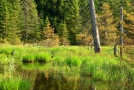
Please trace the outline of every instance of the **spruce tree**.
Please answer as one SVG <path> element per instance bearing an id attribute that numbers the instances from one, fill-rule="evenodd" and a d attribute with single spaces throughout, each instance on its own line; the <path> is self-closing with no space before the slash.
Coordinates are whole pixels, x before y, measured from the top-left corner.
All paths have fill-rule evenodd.
<path id="1" fill-rule="evenodd" d="M 9 27 L 7 31 L 7 38 L 6 36 L 7 41 L 11 43 L 12 44 L 19 44 L 21 42 L 20 39 L 19 35 L 21 31 L 21 27 L 22 23 L 21 24 L 22 18 L 21 19 L 22 15 L 21 13 L 22 11 L 21 5 L 21 1 L 19 0 L 12 0 L 8 2 L 8 7 L 7 5 L 9 13 L 8 22 L 8 27 Z"/>
<path id="2" fill-rule="evenodd" d="M 0 42 L 4 42 L 5 39 L 7 35 L 8 25 L 9 11 L 8 13 L 7 1 L 6 0 L 2 0 L 0 3 L 0 13 L 1 11 L 0 16 Z"/>
<path id="3" fill-rule="evenodd" d="M 65 22 L 63 22 L 59 24 L 58 29 L 58 33 L 59 37 L 60 45 L 69 45 L 68 35 L 67 26 Z"/>
<path id="4" fill-rule="evenodd" d="M 129 13 L 125 10 L 124 9 L 124 14 L 126 18 L 125 19 L 124 28 L 125 26 L 126 31 L 125 32 L 128 38 L 126 38 L 125 42 L 128 44 L 134 44 L 134 13 L 133 12 Z"/>
<path id="5" fill-rule="evenodd" d="M 53 46 L 54 42 L 55 44 L 54 38 L 55 40 L 54 27 L 53 29 L 49 21 L 48 17 L 46 17 L 46 19 L 44 23 L 44 25 L 45 23 L 44 28 L 41 33 L 41 36 L 43 40 L 44 42 L 45 40 L 44 44 L 45 42 L 46 46 L 49 46 L 47 47 L 52 46 Z"/>
<path id="6" fill-rule="evenodd" d="M 99 28 L 101 43 L 103 45 L 114 45 L 115 44 L 116 36 L 116 26 L 115 19 L 114 19 L 112 11 L 111 12 L 110 7 L 108 3 L 104 3 L 102 7 L 102 13 L 99 17 Z"/>
<path id="7" fill-rule="evenodd" d="M 31 43 L 29 42 L 35 43 L 37 39 L 38 41 L 39 38 L 39 34 L 40 36 L 39 31 L 39 22 L 38 13 L 36 8 L 36 4 L 35 4 L 34 0 L 22 0 L 23 13 L 24 23 L 24 30 L 22 32 L 22 40 L 24 41 L 24 45 L 26 43 Z"/>
<path id="8" fill-rule="evenodd" d="M 70 44 L 74 45 L 77 44 L 76 37 L 76 35 L 79 31 L 81 26 L 80 22 L 81 23 L 80 19 L 79 6 L 79 0 L 69 0 L 65 2 L 67 3 L 66 4 L 65 7 L 66 5 L 65 10 L 66 11 L 65 20 L 66 22 L 69 35 L 68 37 L 70 42 Z"/>

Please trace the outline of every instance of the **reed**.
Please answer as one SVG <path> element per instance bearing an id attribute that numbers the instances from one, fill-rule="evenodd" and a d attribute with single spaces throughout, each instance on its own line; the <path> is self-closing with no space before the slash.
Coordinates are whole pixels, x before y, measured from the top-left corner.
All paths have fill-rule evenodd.
<path id="1" fill-rule="evenodd" d="M 25 64 L 25 62 L 27 63 L 30 62 L 28 63 L 33 62 L 34 62 L 36 58 L 35 56 L 37 55 L 34 53 L 28 53 L 26 54 L 23 56 L 22 55 L 22 60 Z"/>
<path id="2" fill-rule="evenodd" d="M 11 59 L 9 58 L 10 57 L 5 54 L 0 54 L 0 60 L 1 58 L 0 63 L 5 64 L 9 64 Z"/>
<path id="3" fill-rule="evenodd" d="M 40 52 L 36 53 L 36 54 L 35 58 L 36 56 L 36 61 L 39 62 L 49 62 L 51 59 L 52 55 L 50 53 L 46 52 Z"/>
<path id="4" fill-rule="evenodd" d="M 81 77 L 87 77 L 97 82 L 119 82 L 124 83 L 129 82 L 134 83 L 134 71 L 132 67 L 129 67 L 129 65 L 127 63 L 121 62 L 119 57 L 114 57 L 113 52 L 113 47 L 102 47 L 102 52 L 100 53 L 95 54 L 93 51 L 93 48 L 89 47 L 68 46 L 54 47 L 50 48 L 40 47 L 26 47 L 22 46 L 18 47 L 9 47 L 9 45 L 6 49 L 5 47 L 0 48 L 0 56 L 1 60 L 0 62 L 7 63 L 11 60 L 11 56 L 7 56 L 14 50 L 15 50 L 15 53 L 14 58 L 19 62 L 21 62 L 21 60 L 24 62 L 50 62 L 48 68 L 51 68 L 51 70 L 57 72 L 58 74 L 62 75 L 66 78 L 70 77 L 70 81 L 73 77 L 77 76 L 77 79 Z M 131 58 L 133 58 L 133 50 L 131 50 L 130 53 Z M 40 67 L 41 69 L 42 71 L 44 67 Z M 128 56 L 125 58 L 129 58 Z M 27 68 L 31 67 L 33 66 L 30 66 Z M 9 50 L 9 51 L 7 50 L 8 48 Z M 34 67 L 35 69 L 37 68 L 35 67 Z M 37 66 L 38 67 L 41 65 Z"/>
<path id="5" fill-rule="evenodd" d="M 13 49 L 10 47 L 3 47 L 1 48 L 0 49 L 0 53 L 8 55 L 10 55 Z"/>
<path id="6" fill-rule="evenodd" d="M 72 67 L 73 66 L 80 67 L 81 65 L 81 61 L 80 57 L 76 56 L 67 56 L 69 57 L 65 58 L 65 61 L 68 66 Z"/>
<path id="7" fill-rule="evenodd" d="M 6 78 L 8 79 L 3 79 L 0 83 L 0 90 L 30 90 L 31 86 L 31 85 L 29 81 L 25 79 L 15 78 Z"/>

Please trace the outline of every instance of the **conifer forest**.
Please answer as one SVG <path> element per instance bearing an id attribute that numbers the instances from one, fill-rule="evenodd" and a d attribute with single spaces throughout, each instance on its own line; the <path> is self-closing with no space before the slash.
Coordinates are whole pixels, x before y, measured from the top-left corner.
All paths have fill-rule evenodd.
<path id="1" fill-rule="evenodd" d="M 36 43 L 42 44 L 46 42 L 48 43 L 51 42 L 50 45 L 54 46 L 55 45 L 89 45 L 93 38 L 92 35 L 91 26 L 90 7 L 89 2 L 90 0 L 57 0 L 1 0 L 0 3 L 0 42 L 3 43 L 17 44 Z M 96 18 L 97 22 L 101 45 L 110 45 L 119 44 L 120 26 L 120 24 L 123 24 L 124 31 L 123 35 L 125 44 L 134 44 L 134 1 L 132 0 L 104 0 L 98 1 L 100 0 L 94 0 L 95 7 L 96 13 Z M 121 7 L 123 7 L 123 21 L 121 21 L 121 11 Z"/>
<path id="2" fill-rule="evenodd" d="M 0 0 L 0 90 L 134 90 L 134 0 Z"/>

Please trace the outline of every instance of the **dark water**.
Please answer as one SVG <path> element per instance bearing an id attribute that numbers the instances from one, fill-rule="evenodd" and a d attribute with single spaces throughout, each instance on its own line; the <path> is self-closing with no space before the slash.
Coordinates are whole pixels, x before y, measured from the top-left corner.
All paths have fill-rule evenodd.
<path id="1" fill-rule="evenodd" d="M 31 89 L 34 90 L 134 90 L 134 87 L 128 85 L 122 84 L 119 82 L 114 83 L 108 82 L 99 82 L 92 80 L 93 79 L 89 76 L 82 76 L 79 72 L 75 74 L 74 73 L 76 72 L 69 72 L 68 74 L 66 70 L 65 73 L 61 73 L 63 72 L 56 70 L 61 68 L 54 69 L 52 68 L 55 68 L 48 64 L 47 65 L 41 64 L 18 64 L 16 65 L 15 66 L 15 73 L 22 76 L 22 77 L 31 81 L 32 87 Z M 3 70 L 5 67 L 9 67 L 9 65 L 2 66 L 1 64 L 0 69 L 0 73 L 2 73 L 5 71 Z M 73 74 L 69 74 L 71 73 L 72 73 Z"/>

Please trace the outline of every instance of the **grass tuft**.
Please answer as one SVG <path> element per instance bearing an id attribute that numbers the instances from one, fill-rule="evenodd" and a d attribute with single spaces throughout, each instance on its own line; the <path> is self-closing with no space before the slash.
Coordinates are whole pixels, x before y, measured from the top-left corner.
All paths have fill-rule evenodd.
<path id="1" fill-rule="evenodd" d="M 36 61 L 41 62 L 49 62 L 51 59 L 51 54 L 47 52 L 38 52 L 36 55 Z"/>
<path id="2" fill-rule="evenodd" d="M 8 78 L 3 80 L 0 82 L 0 90 L 30 90 L 31 86 L 30 82 L 28 80 L 15 78 L 9 78 L 11 79 Z"/>
<path id="3" fill-rule="evenodd" d="M 67 56 L 69 57 L 65 58 L 65 61 L 68 66 L 72 67 L 73 66 L 80 67 L 81 65 L 81 59 L 77 56 Z"/>

